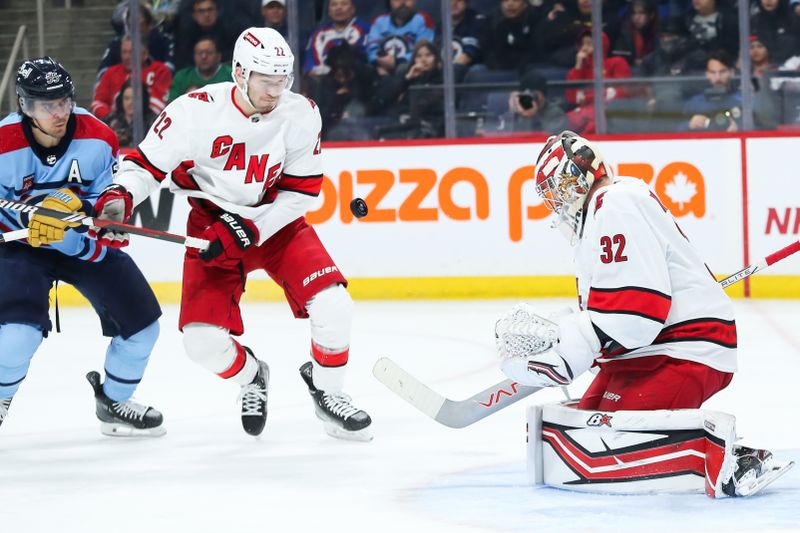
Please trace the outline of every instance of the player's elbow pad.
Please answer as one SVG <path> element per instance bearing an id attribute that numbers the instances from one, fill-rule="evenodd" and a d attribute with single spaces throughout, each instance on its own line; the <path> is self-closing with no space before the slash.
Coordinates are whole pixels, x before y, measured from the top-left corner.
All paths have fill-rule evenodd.
<path id="1" fill-rule="evenodd" d="M 573 376 L 577 377 L 590 368 L 601 349 L 601 345 L 587 311 L 564 315 L 554 318 L 554 322 L 559 326 L 559 341 L 554 348 L 559 355 L 564 358 L 572 370 Z"/>

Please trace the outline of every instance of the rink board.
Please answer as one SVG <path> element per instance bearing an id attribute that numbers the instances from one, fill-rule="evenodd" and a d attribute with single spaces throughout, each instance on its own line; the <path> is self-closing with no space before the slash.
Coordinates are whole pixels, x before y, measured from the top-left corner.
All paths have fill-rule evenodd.
<path id="1" fill-rule="evenodd" d="M 352 296 L 359 299 L 517 297 L 574 296 L 571 250 L 565 238 L 551 228 L 551 217 L 533 190 L 533 164 L 544 138 L 513 140 L 352 144 L 325 146 L 323 191 L 309 217 L 341 270 L 351 281 Z M 725 135 L 712 137 L 684 135 L 638 137 L 607 136 L 597 141 L 616 174 L 634 176 L 648 182 L 717 275 L 725 276 L 797 239 L 800 226 L 800 192 L 793 172 L 777 154 L 800 153 L 800 137 Z M 129 250 L 165 303 L 178 301 L 183 250 L 178 246 L 135 236 Z M 777 297 L 800 297 L 800 258 L 791 258 L 728 290 L 732 296 Z M 136 223 L 184 234 L 188 205 L 184 198 L 171 199 L 159 191 L 151 197 Z M 282 299 L 281 292 L 263 273 L 248 283 L 248 296 L 252 301 Z M 371 213 L 364 219 L 355 219 L 347 207 L 354 196 L 366 199 Z M 62 301 L 69 304 L 72 298 L 66 290 Z"/>

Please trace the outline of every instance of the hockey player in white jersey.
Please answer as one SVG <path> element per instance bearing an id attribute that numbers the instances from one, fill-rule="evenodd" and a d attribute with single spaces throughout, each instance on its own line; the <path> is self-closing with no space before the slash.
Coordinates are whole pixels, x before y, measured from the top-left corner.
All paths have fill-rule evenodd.
<path id="1" fill-rule="evenodd" d="M 124 159 L 114 184 L 101 195 L 95 207 L 100 216 L 116 220 L 128 220 L 132 208 L 154 192 L 171 172 L 170 190 L 188 196 L 191 207 L 186 233 L 212 241 L 210 248 L 200 253 L 190 250 L 185 255 L 180 322 L 186 352 L 192 360 L 221 377 L 241 385 L 242 423 L 247 434 L 260 435 L 267 419 L 268 366 L 234 338 L 244 333 L 239 303 L 248 273 L 263 268 L 282 288 L 295 317 L 311 319 L 311 360 L 299 369 L 311 395 L 317 414 L 332 437 L 369 441 L 371 420 L 367 413 L 353 406 L 349 397 L 342 392 L 344 375 L 349 353 L 352 301 L 346 289 L 347 282 L 304 217 L 321 190 L 320 112 L 313 101 L 291 91 L 294 57 L 282 35 L 270 28 L 251 28 L 241 33 L 235 44 L 233 56 L 233 82 L 212 84 L 176 99 L 161 113 L 138 148 Z M 108 232 L 105 239 L 123 246 L 128 236 Z"/>
<path id="2" fill-rule="evenodd" d="M 525 304 L 516 307 L 495 326 L 498 349 L 504 358 L 500 366 L 508 376 L 528 386 L 564 386 L 594 365 L 600 369 L 576 408 L 604 411 L 676 409 L 698 409 L 706 400 L 729 384 L 736 369 L 737 334 L 732 303 L 711 274 L 698 253 L 655 194 L 639 179 L 614 176 L 594 144 L 570 131 L 549 137 L 536 162 L 536 189 L 546 206 L 556 214 L 556 224 L 574 244 L 580 311 L 558 314 L 545 320 Z M 768 451 L 732 446 L 731 453 L 741 455 L 739 470 L 718 485 L 729 495 L 751 494 L 755 482 L 771 481 L 790 466 L 773 460 Z"/>

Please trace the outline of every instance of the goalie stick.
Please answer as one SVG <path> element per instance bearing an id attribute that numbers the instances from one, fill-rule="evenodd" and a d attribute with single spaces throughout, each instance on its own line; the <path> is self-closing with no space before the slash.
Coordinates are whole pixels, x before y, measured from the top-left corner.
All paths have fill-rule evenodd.
<path id="1" fill-rule="evenodd" d="M 208 240 L 187 236 L 183 236 L 152 229 L 91 217 L 80 213 L 64 212 L 11 200 L 1 199 L 0 208 L 30 215 L 35 213 L 52 218 L 81 224 L 87 226 L 104 229 L 115 230 L 175 243 L 200 250 L 205 250 L 209 245 Z M 26 238 L 28 234 L 28 229 L 21 229 L 0 234 L 0 242 L 6 242 Z"/>
<path id="2" fill-rule="evenodd" d="M 388 358 L 379 358 L 373 368 L 373 375 L 393 392 L 422 412 L 439 423 L 452 428 L 462 428 L 472 424 L 536 392 L 542 388 L 521 385 L 513 380 L 506 379 L 464 400 L 457 401 L 446 398 L 428 387 Z M 800 241 L 796 241 L 738 272 L 719 281 L 720 285 L 725 288 L 795 253 L 800 250 Z"/>

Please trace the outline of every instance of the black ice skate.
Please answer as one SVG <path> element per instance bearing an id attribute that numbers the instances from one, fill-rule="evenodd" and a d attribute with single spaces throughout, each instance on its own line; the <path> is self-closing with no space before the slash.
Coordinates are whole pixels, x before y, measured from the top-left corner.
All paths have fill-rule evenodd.
<path id="1" fill-rule="evenodd" d="M 85 375 L 94 390 L 96 405 L 96 415 L 101 422 L 101 433 L 110 436 L 141 436 L 156 437 L 164 435 L 166 432 L 162 425 L 163 417 L 159 411 L 151 407 L 142 405 L 131 400 L 116 402 L 107 397 L 103 390 L 99 373 L 94 370 Z"/>
<path id="2" fill-rule="evenodd" d="M 795 464 L 791 461 L 780 461 L 774 458 L 771 452 L 742 446 L 734 446 L 733 453 L 737 458 L 735 469 L 729 480 L 722 484 L 722 491 L 729 496 L 748 496 L 753 495 L 785 473 Z"/>
<path id="3" fill-rule="evenodd" d="M 0 426 L 8 414 L 8 410 L 11 402 L 13 398 L 0 398 Z"/>
<path id="4" fill-rule="evenodd" d="M 300 367 L 300 375 L 308 387 L 314 404 L 316 415 L 323 423 L 324 428 L 327 434 L 333 437 L 348 440 L 369 441 L 373 438 L 370 431 L 371 419 L 366 412 L 357 408 L 351 404 L 351 399 L 348 395 L 341 393 L 327 393 L 314 387 L 312 377 L 312 362 L 308 361 Z"/>
<path id="5" fill-rule="evenodd" d="M 251 383 L 242 387 L 239 397 L 241 401 L 241 418 L 243 429 L 249 434 L 253 436 L 257 436 L 261 434 L 265 426 L 267 415 L 267 407 L 268 385 L 270 373 L 268 365 L 262 361 L 258 360 L 258 370 L 256 375 Z M 253 355 L 249 348 L 245 348 L 248 354 Z"/>

